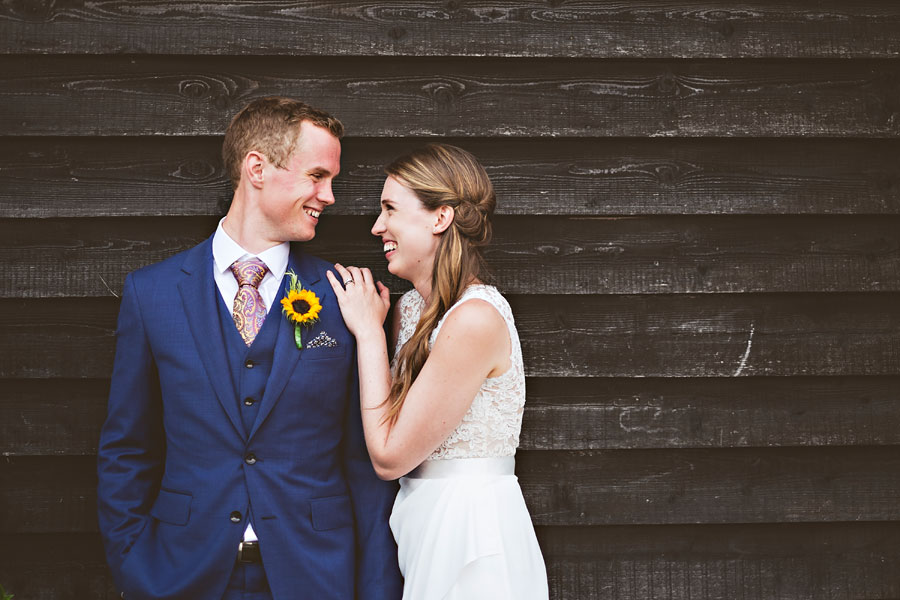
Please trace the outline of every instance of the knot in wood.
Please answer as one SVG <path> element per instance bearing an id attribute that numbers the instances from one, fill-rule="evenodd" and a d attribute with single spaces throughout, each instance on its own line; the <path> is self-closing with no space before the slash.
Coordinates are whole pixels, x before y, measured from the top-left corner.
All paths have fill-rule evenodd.
<path id="1" fill-rule="evenodd" d="M 676 178 L 676 170 L 670 165 L 658 165 L 654 170 L 659 183 L 664 186 L 671 186 L 674 182 Z"/>
<path id="2" fill-rule="evenodd" d="M 395 25 L 388 30 L 388 37 L 393 40 L 398 41 L 402 39 L 407 36 L 407 31 L 403 26 Z"/>
<path id="3" fill-rule="evenodd" d="M 210 178 L 215 175 L 215 168 L 212 164 L 199 160 L 191 160 L 182 163 L 173 175 L 183 179 L 197 180 Z"/>
<path id="4" fill-rule="evenodd" d="M 179 93 L 184 96 L 191 98 L 198 99 L 208 94 L 210 90 L 210 86 L 205 82 L 201 80 L 187 80 L 179 82 Z"/>
<path id="5" fill-rule="evenodd" d="M 446 112 L 452 111 L 456 103 L 457 96 L 460 90 L 454 89 L 454 85 L 447 82 L 439 82 L 425 85 L 422 89 L 430 94 L 435 102 L 439 110 Z M 462 86 L 455 86 L 461 88 Z"/>
<path id="6" fill-rule="evenodd" d="M 677 91 L 678 84 L 673 74 L 667 73 L 658 78 L 658 87 L 659 91 L 665 94 L 671 94 Z"/>
<path id="7" fill-rule="evenodd" d="M 54 0 L 33 1 L 18 0 L 13 0 L 9 5 L 10 12 L 16 17 L 27 22 L 50 22 L 56 15 Z"/>

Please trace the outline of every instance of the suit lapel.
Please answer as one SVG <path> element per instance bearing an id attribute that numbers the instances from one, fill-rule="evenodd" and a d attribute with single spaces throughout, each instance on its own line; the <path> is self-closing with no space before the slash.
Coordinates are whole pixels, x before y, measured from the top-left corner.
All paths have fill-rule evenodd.
<path id="1" fill-rule="evenodd" d="M 217 398 L 238 434 L 243 438 L 244 432 L 238 409 L 236 393 L 233 385 L 217 308 L 215 303 L 220 301 L 218 288 L 215 282 L 212 269 L 212 237 L 189 251 L 182 268 L 186 276 L 178 284 L 191 332 L 193 336 L 204 368 Z"/>
<path id="2" fill-rule="evenodd" d="M 297 348 L 294 339 L 294 325 L 282 314 L 280 301 L 283 297 L 288 278 L 287 273 L 282 282 L 282 286 L 267 317 L 280 319 L 274 351 L 272 369 L 266 387 L 259 412 L 249 435 L 248 439 L 252 437 L 280 399 L 288 380 L 296 368 L 302 351 Z M 302 287 L 313 291 L 324 305 L 324 298 L 331 289 L 327 280 L 320 282 L 320 276 L 312 263 L 304 257 L 297 244 L 292 244 L 288 265 L 288 269 L 297 273 Z M 304 329 L 302 337 L 304 344 L 314 335 L 315 327 Z"/>

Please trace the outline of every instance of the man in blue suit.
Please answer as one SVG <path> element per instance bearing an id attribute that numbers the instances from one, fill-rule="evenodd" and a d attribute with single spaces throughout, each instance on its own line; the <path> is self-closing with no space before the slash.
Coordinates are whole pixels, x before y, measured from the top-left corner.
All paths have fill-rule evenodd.
<path id="1" fill-rule="evenodd" d="M 192 249 L 132 273 L 126 278 L 117 328 L 117 347 L 106 421 L 101 434 L 98 461 L 99 523 L 114 580 L 127 599 L 392 599 L 401 597 L 402 583 L 388 520 L 396 488 L 376 477 L 366 451 L 360 419 L 355 348 L 325 274 L 331 264 L 303 253 L 296 243 L 313 239 L 319 215 L 335 201 L 330 184 L 339 171 L 341 123 L 330 115 L 288 98 L 265 98 L 250 103 L 230 122 L 222 152 L 234 189 L 233 203 L 213 236 Z M 295 293 L 284 307 L 281 301 L 293 281 Z"/>

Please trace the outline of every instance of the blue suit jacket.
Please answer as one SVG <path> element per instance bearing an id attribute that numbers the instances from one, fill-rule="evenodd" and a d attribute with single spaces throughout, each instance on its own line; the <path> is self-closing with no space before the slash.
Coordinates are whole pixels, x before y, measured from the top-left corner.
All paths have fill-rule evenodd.
<path id="1" fill-rule="evenodd" d="M 355 342 L 345 326 L 325 273 L 331 264 L 292 248 L 288 265 L 323 302 L 318 323 L 303 332 L 306 341 L 324 330 L 339 346 L 297 350 L 292 329 L 276 305 L 267 317 L 280 320 L 272 368 L 257 418 L 248 435 L 243 429 L 216 305 L 221 300 L 212 273 L 211 238 L 192 249 L 130 274 L 126 279 L 117 328 L 117 347 L 106 421 L 101 434 L 98 456 L 99 524 L 114 579 L 127 598 L 221 599 L 235 561 L 237 548 L 251 515 L 274 598 L 400 598 L 402 584 L 388 518 L 397 487 L 376 477 L 367 454 L 360 422 Z M 257 459 L 253 465 L 243 459 L 251 452 Z"/>

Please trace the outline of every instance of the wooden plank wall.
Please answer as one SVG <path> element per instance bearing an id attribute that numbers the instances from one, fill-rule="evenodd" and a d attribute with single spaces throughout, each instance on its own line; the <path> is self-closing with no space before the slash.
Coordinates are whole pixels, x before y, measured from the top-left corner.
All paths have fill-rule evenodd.
<path id="1" fill-rule="evenodd" d="M 547 560 L 553 599 L 832 599 L 900 597 L 900 10 L 894 0 L 793 2 L 423 1 L 405 3 L 208 1 L 203 3 L 33 0 L 0 3 L 0 379 L 0 583 L 20 599 L 114 598 L 96 530 L 94 463 L 111 365 L 118 293 L 127 272 L 191 246 L 211 233 L 229 191 L 218 155 L 229 116 L 250 99 L 269 94 L 292 95 L 336 113 L 348 127 L 336 205 L 323 219 L 313 252 L 344 262 L 371 265 L 399 293 L 405 286 L 387 275 L 376 240 L 368 235 L 387 161 L 402 151 L 431 139 L 449 139 L 481 157 L 500 192 L 495 244 L 488 255 L 517 315 L 527 364 L 529 396 L 519 458 L 520 477 Z"/>

